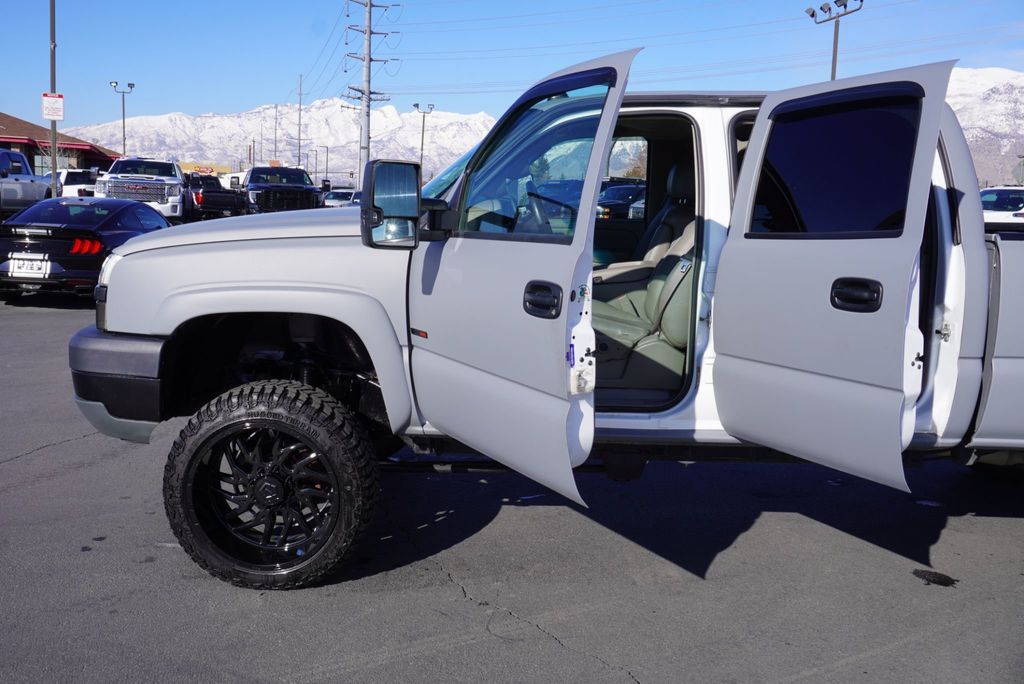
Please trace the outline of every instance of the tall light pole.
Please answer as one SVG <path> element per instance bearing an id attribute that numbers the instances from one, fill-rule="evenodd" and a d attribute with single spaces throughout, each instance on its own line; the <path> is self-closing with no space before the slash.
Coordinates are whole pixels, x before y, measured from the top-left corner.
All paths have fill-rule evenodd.
<path id="1" fill-rule="evenodd" d="M 853 0 L 857 6 L 850 7 L 850 0 L 834 0 L 832 4 L 837 9 L 834 13 L 831 5 L 825 1 L 817 10 L 808 7 L 804 12 L 817 24 L 823 24 L 834 20 L 834 28 L 831 73 L 831 80 L 836 80 L 840 23 L 840 19 L 863 8 L 864 0 Z"/>
<path id="2" fill-rule="evenodd" d="M 115 91 L 117 93 L 121 94 L 122 104 L 122 148 L 123 156 L 127 156 L 126 147 L 126 117 L 125 100 L 126 94 L 131 93 L 135 86 L 135 84 L 130 82 L 127 85 L 127 90 L 118 90 L 118 81 L 111 81 L 110 85 Z"/>
<path id="3" fill-rule="evenodd" d="M 427 103 L 425 111 L 420 109 L 419 103 L 414 103 L 413 108 L 422 115 L 421 134 L 420 166 L 422 171 L 424 152 L 425 128 L 425 123 L 426 115 L 430 113 L 434 110 L 434 104 Z"/>
<path id="4" fill-rule="evenodd" d="M 325 163 L 324 178 L 329 180 L 329 147 L 326 145 L 321 145 L 317 147 L 325 150 Z"/>

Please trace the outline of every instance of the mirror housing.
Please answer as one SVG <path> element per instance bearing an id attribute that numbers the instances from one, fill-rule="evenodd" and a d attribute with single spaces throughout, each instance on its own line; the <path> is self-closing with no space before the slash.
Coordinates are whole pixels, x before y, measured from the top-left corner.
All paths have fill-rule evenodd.
<path id="1" fill-rule="evenodd" d="M 410 162 L 383 160 L 370 160 L 364 169 L 361 208 L 361 230 L 363 244 L 369 247 L 391 249 L 416 249 L 419 241 L 419 220 L 421 212 L 421 186 L 420 165 Z"/>

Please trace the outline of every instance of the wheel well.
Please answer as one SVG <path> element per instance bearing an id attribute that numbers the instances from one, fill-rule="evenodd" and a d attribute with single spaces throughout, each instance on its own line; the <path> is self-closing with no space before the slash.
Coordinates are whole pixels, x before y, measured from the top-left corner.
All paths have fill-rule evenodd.
<path id="1" fill-rule="evenodd" d="M 329 392 L 350 408 L 376 423 L 388 424 L 382 396 L 370 355 L 359 336 L 348 326 L 336 320 L 319 315 L 269 312 L 207 315 L 187 321 L 177 328 L 166 343 L 161 363 L 163 418 L 191 414 L 209 400 L 227 390 L 252 381 L 270 379 L 294 379 Z"/>

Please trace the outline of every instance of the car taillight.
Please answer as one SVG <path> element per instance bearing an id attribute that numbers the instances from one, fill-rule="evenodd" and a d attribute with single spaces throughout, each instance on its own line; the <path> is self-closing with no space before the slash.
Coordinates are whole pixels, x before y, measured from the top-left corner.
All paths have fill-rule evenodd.
<path id="1" fill-rule="evenodd" d="M 76 191 L 79 197 L 83 197 L 87 196 L 88 191 L 84 188 L 80 188 Z"/>
<path id="2" fill-rule="evenodd" d="M 197 206 L 201 206 L 203 201 L 203 196 L 202 191 L 193 192 L 194 201 Z"/>
<path id="3" fill-rule="evenodd" d="M 1011 215 L 1016 218 L 1024 218 L 1024 212 L 1016 212 Z"/>
<path id="4" fill-rule="evenodd" d="M 97 255 L 103 248 L 103 244 L 100 240 L 75 238 L 70 251 L 71 255 Z"/>

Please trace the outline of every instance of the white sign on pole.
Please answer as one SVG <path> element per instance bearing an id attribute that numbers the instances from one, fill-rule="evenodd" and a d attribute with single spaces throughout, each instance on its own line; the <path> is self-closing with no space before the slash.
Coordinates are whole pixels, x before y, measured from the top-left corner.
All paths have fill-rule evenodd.
<path id="1" fill-rule="evenodd" d="M 64 95 L 57 93 L 42 93 L 42 114 L 44 119 L 54 121 L 64 121 Z"/>

